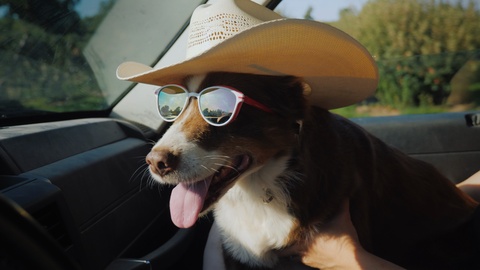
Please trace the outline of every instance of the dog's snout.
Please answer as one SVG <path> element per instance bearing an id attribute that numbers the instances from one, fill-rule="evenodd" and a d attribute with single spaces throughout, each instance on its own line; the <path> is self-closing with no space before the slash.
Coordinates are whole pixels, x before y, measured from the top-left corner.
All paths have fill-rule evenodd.
<path id="1" fill-rule="evenodd" d="M 169 151 L 165 150 L 153 150 L 147 155 L 146 160 L 147 164 L 149 164 L 152 171 L 160 175 L 160 176 L 164 176 L 171 172 L 175 170 L 178 164 L 178 156 L 177 156 Z"/>

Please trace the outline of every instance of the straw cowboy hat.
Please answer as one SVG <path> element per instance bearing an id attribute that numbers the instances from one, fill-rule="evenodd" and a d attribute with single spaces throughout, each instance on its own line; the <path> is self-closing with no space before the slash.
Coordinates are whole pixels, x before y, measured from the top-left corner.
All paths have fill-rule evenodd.
<path id="1" fill-rule="evenodd" d="M 197 7 L 191 18 L 186 60 L 166 67 L 154 68 L 135 62 L 124 62 L 117 68 L 117 77 L 122 80 L 157 85 L 180 83 L 187 76 L 217 71 L 266 75 L 291 75 L 303 78 L 304 82 L 310 86 L 309 99 L 312 104 L 328 109 L 336 108 L 353 104 L 373 94 L 378 82 L 378 74 L 375 62 L 367 50 L 357 41 L 342 31 L 323 23 L 307 20 L 284 18 L 267 8 L 248 0 L 216 0 Z"/>

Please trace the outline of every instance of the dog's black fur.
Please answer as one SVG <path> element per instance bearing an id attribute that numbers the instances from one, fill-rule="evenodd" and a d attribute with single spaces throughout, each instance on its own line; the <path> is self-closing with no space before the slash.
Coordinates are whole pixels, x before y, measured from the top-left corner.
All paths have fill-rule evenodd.
<path id="1" fill-rule="evenodd" d="M 304 88 L 301 78 L 227 73 L 211 73 L 205 78 L 201 86 L 226 85 L 234 87 L 248 96 L 265 104 L 273 110 L 273 114 L 262 112 L 255 108 L 244 105 L 237 119 L 227 126 L 219 128 L 205 126 L 195 140 L 204 149 L 216 149 L 224 143 L 244 147 L 248 151 L 265 147 L 272 158 L 289 153 L 291 157 L 288 171 L 301 175 L 301 181 L 292 181 L 286 176 L 281 176 L 274 180 L 287 187 L 291 200 L 289 211 L 296 221 L 296 225 L 286 240 L 287 246 L 300 241 L 309 242 L 314 238 L 322 224 L 329 222 L 338 212 L 346 198 L 350 201 L 351 218 L 363 247 L 369 252 L 408 269 L 463 269 L 479 267 L 472 265 L 478 253 L 472 231 L 471 216 L 478 204 L 458 189 L 454 184 L 428 163 L 412 158 L 388 145 L 347 119 L 320 108 L 308 104 L 308 98 L 303 95 Z M 234 260 L 226 253 L 227 269 L 250 269 Z M 297 127 L 299 120 L 302 128 Z"/>

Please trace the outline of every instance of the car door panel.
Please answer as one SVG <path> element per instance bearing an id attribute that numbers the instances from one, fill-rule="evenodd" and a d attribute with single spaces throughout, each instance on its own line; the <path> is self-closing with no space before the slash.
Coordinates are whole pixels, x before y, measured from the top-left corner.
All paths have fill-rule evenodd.
<path id="1" fill-rule="evenodd" d="M 116 257 L 130 253 L 129 247 L 135 244 L 154 248 L 151 243 L 159 246 L 178 230 L 171 224 L 168 210 L 169 188 L 159 188 L 151 184 L 144 173 L 145 165 L 144 158 L 150 147 L 139 129 L 126 123 L 109 119 L 85 119 L 79 120 L 11 127 L 0 138 L 2 173 L 2 193 L 22 206 L 48 230 L 57 235 L 56 239 L 69 254 L 76 258 L 85 269 L 103 269 Z M 148 229 L 153 226 L 156 230 Z M 157 229 L 163 233 L 156 233 Z"/>
<path id="2" fill-rule="evenodd" d="M 201 264 L 203 247 L 212 218 L 205 218 L 192 230 L 178 230 L 170 221 L 168 203 L 171 187 L 159 186 L 149 179 L 144 159 L 154 141 L 161 136 L 161 131 L 157 133 L 145 128 L 141 129 L 123 122 L 110 119 L 86 119 L 46 124 L 13 127 L 0 138 L 2 172 L 1 182 L 2 193 L 22 206 L 35 217 L 66 251 L 87 269 L 140 269 L 146 264 L 164 269 L 176 269 L 180 267 L 197 267 Z M 430 162 L 455 183 L 478 171 L 480 156 L 479 128 L 467 125 L 465 118 L 466 113 L 446 113 L 428 115 L 357 118 L 352 120 L 387 143 L 414 157 Z M 183 256 L 187 252 L 194 255 L 192 260 L 185 260 Z M 30 154 L 35 147 L 37 154 Z"/>
<path id="3" fill-rule="evenodd" d="M 352 119 L 357 123 L 373 134 L 387 143 L 416 158 L 426 161 L 434 165 L 452 181 L 457 183 L 465 179 L 480 169 L 480 132 L 480 128 L 469 125 L 466 119 L 471 113 L 465 112 L 458 113 L 448 113 L 434 114 L 379 117 L 362 118 Z"/>

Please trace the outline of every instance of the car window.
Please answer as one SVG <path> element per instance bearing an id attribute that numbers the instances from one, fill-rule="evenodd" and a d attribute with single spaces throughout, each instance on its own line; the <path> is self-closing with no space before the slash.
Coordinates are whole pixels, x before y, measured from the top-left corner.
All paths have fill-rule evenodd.
<path id="1" fill-rule="evenodd" d="M 205 1 L 179 0 L 174 1 L 140 0 L 136 1 L 126 0 L 8 0 L 0 2 L 0 120 L 24 116 L 87 111 L 109 110 L 127 93 L 132 84 L 115 78 L 115 69 L 120 63 L 129 60 L 155 65 L 187 25 L 189 17 L 196 6 Z M 389 115 L 467 110 L 477 109 L 480 102 L 480 20 L 478 0 L 344 0 L 330 1 L 308 0 L 283 0 L 276 8 L 277 12 L 287 17 L 305 18 L 325 22 L 341 29 L 356 38 L 370 51 L 377 62 L 381 79 L 375 95 L 360 103 L 334 111 L 347 116 Z"/>
<path id="2" fill-rule="evenodd" d="M 361 42 L 370 52 L 378 64 L 380 79 L 376 94 L 361 103 L 335 111 L 348 116 L 367 116 L 429 113 L 451 111 L 461 111 L 477 109 L 480 104 L 480 26 L 480 1 L 462 0 L 437 1 L 433 0 L 345 0 L 329 1 L 307 0 L 284 0 L 277 6 L 276 11 L 287 17 L 303 18 L 320 21 L 341 29 Z"/>
<path id="3" fill-rule="evenodd" d="M 146 0 L 23 0 L 7 0 L 0 3 L 0 119 L 56 113 L 105 110 L 111 108 L 128 90 L 132 83 L 120 81 L 115 77 L 115 70 L 120 63 L 129 60 L 151 64 L 155 63 L 185 26 L 195 7 L 203 1 L 182 0 L 170 1 Z"/>

